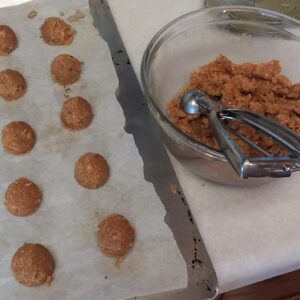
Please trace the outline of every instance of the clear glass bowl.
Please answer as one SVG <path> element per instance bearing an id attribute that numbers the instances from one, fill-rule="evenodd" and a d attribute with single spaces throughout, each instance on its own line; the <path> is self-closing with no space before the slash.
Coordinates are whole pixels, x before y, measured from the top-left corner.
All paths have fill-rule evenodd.
<path id="1" fill-rule="evenodd" d="M 196 11 L 183 16 L 170 23 L 158 32 L 151 41 L 144 54 L 141 69 L 142 86 L 147 103 L 151 112 L 162 130 L 164 141 L 170 151 L 189 169 L 200 176 L 215 181 L 228 184 L 254 184 L 266 182 L 267 178 L 256 178 L 245 180 L 239 178 L 221 153 L 191 139 L 172 124 L 167 116 L 167 104 L 189 80 L 192 71 L 197 70 L 199 66 L 206 64 L 221 54 L 226 56 L 236 63 L 250 62 L 259 63 L 274 59 L 278 59 L 281 63 L 283 73 L 293 82 L 300 82 L 300 22 L 285 15 L 271 11 L 243 6 L 224 6 Z"/>

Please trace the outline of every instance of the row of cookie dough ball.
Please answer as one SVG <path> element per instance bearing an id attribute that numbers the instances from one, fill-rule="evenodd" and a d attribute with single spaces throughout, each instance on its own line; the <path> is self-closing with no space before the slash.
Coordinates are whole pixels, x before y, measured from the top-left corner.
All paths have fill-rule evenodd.
<path id="1" fill-rule="evenodd" d="M 76 32 L 70 25 L 65 22 L 60 18 L 55 17 L 47 18 L 41 27 L 41 33 L 42 37 L 47 44 L 52 45 L 68 45 L 72 43 Z M 15 32 L 8 26 L 4 25 L 0 25 L 0 55 L 5 56 L 9 55 L 13 51 L 18 47 L 18 41 Z"/>
<path id="2" fill-rule="evenodd" d="M 52 281 L 55 268 L 55 261 L 50 251 L 44 246 L 40 244 L 26 243 L 18 249 L 13 256 L 11 263 L 11 266 L 14 276 L 18 282 L 29 287 L 32 287 L 42 285 L 49 285 Z M 104 254 L 108 256 L 113 257 L 120 261 L 126 256 L 133 246 L 135 239 L 135 230 L 126 218 L 118 214 L 111 214 L 104 219 L 98 226 L 98 230 L 97 235 L 99 247 Z"/>
<path id="3" fill-rule="evenodd" d="M 5 206 L 13 215 L 23 217 L 31 215 L 37 211 L 41 204 L 42 200 L 42 193 L 39 187 L 33 182 L 25 177 L 21 177 L 10 184 L 7 189 L 5 195 Z M 109 166 L 104 157 L 97 153 L 86 153 L 79 158 L 75 165 L 74 172 L 74 177 L 79 184 L 84 187 L 90 189 L 95 189 L 104 185 L 109 180 Z"/>
<path id="4" fill-rule="evenodd" d="M 8 124 L 3 128 L 2 133 L 2 144 L 5 151 L 11 154 L 15 155 L 19 155 L 24 154 L 32 150 L 36 142 L 36 135 L 34 129 L 27 123 L 23 121 L 13 121 Z M 80 97 L 72 97 L 65 101 L 63 105 L 61 110 L 60 117 L 62 123 L 65 128 L 72 131 L 76 131 L 81 130 L 88 127 L 91 123 L 93 118 L 93 113 L 92 108 L 88 101 Z"/>
<path id="5" fill-rule="evenodd" d="M 51 284 L 55 267 L 54 258 L 48 249 L 40 244 L 24 244 L 13 256 L 11 265 L 15 279 L 26 286 L 37 286 L 43 284 Z M 122 260 L 133 246 L 135 239 L 135 230 L 126 218 L 118 214 L 112 214 L 105 218 L 98 226 L 98 240 L 101 251 L 106 255 Z M 42 201 L 42 193 L 38 186 L 30 180 L 23 177 L 10 184 L 5 195 L 5 205 L 10 212 L 17 216 L 29 216 L 38 210 Z M 106 160 L 98 153 L 86 153 L 75 163 L 74 177 L 81 186 L 91 189 L 95 189 L 104 185 L 109 177 L 109 166 Z M 29 151 L 35 146 L 36 136 L 34 131 L 29 124 L 20 121 L 9 123 L 2 131 L 2 142 L 5 150 L 12 154 L 23 154 Z M 88 101 L 80 97 L 72 97 L 63 104 L 60 116 L 63 127 L 74 131 L 83 129 L 89 126 L 93 118 L 92 108 Z M 51 64 L 51 78 L 57 83 L 63 85 L 72 84 L 79 80 L 81 71 L 81 64 L 79 60 L 69 54 L 61 54 L 54 59 Z M 75 31 L 61 19 L 53 17 L 46 20 L 40 29 L 45 42 L 50 45 L 69 45 L 74 39 Z M 20 99 L 26 92 L 27 86 L 25 79 L 19 72 L 12 70 L 0 71 L 0 96 L 8 101 Z M 17 47 L 17 39 L 15 33 L 7 26 L 0 26 L 0 55 L 7 55 Z"/>
<path id="6" fill-rule="evenodd" d="M 74 83 L 79 80 L 81 72 L 81 62 L 76 58 L 70 55 L 66 54 L 61 54 L 54 58 L 51 64 L 51 76 L 53 81 L 61 85 L 69 85 Z M 25 79 L 23 75 L 19 72 L 15 70 L 7 69 L 0 72 L 0 96 L 7 101 L 11 101 L 20 99 L 21 97 L 25 95 L 27 88 L 27 84 Z"/>

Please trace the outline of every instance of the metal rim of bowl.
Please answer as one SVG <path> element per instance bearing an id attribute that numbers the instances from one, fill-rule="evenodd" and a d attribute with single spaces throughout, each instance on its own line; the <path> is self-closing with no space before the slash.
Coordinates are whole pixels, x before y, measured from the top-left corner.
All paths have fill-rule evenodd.
<path id="1" fill-rule="evenodd" d="M 203 14 L 217 12 L 221 13 L 238 12 L 243 12 L 257 13 L 257 15 L 273 17 L 296 27 L 300 25 L 300 21 L 281 13 L 270 10 L 246 6 L 229 5 L 227 6 L 221 6 L 209 8 L 204 8 L 190 12 L 179 17 L 170 22 L 156 33 L 149 43 L 143 55 L 140 72 L 143 92 L 145 96 L 146 102 L 152 114 L 157 118 L 157 113 L 159 118 L 170 132 L 176 133 L 180 140 L 195 150 L 200 152 L 203 156 L 225 162 L 227 162 L 227 160 L 221 152 L 196 141 L 184 133 L 173 124 L 165 114 L 159 108 L 155 103 L 151 91 L 150 85 L 148 84 L 149 80 L 148 76 L 151 59 L 163 44 L 159 44 L 162 36 L 175 25 L 191 17 Z"/>

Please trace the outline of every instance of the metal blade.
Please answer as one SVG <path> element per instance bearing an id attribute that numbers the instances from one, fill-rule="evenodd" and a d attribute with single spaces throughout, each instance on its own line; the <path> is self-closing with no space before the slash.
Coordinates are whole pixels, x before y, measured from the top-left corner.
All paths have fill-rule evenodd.
<path id="1" fill-rule="evenodd" d="M 158 127 L 150 115 L 147 108 L 139 85 L 123 44 L 113 20 L 108 6 L 106 2 L 102 0 L 90 0 L 89 2 L 91 11 L 94 18 L 94 24 L 108 44 L 119 80 L 119 87 L 116 93 L 117 98 L 124 112 L 126 123 L 125 129 L 127 133 L 133 135 L 135 142 L 144 163 L 144 179 L 152 183 L 167 212 L 165 220 L 172 231 L 175 239 L 182 254 L 186 261 L 189 281 L 187 289 L 142 298 L 147 299 L 181 300 L 184 299 L 214 299 L 217 295 L 218 291 L 217 278 L 211 262 L 189 208 L 172 167 L 161 139 Z M 172 194 L 169 188 L 171 184 L 177 187 L 177 192 Z"/>

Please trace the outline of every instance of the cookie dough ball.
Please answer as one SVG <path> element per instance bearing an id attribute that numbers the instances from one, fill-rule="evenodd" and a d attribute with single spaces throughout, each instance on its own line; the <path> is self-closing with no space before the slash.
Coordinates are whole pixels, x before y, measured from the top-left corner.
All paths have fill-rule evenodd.
<path id="1" fill-rule="evenodd" d="M 119 214 L 112 214 L 107 217 L 99 224 L 98 229 L 98 235 L 99 245 L 101 250 L 105 255 L 120 258 L 124 257 L 131 249 L 133 247 L 135 239 L 135 231 L 133 227 L 125 217 Z"/>
<path id="2" fill-rule="evenodd" d="M 53 81 L 61 85 L 68 85 L 74 83 L 79 80 L 80 75 L 81 71 L 81 64 L 79 60 L 72 56 L 67 54 L 63 54 L 59 55 L 52 61 L 51 66 L 51 74 Z"/>
<path id="3" fill-rule="evenodd" d="M 87 153 L 82 155 L 76 163 L 74 175 L 77 182 L 82 186 L 89 189 L 95 189 L 100 187 L 104 185 L 107 181 L 109 177 L 109 166 L 107 162 L 104 157 L 99 154 L 95 153 Z"/>
<path id="4" fill-rule="evenodd" d="M 88 101 L 81 97 L 72 97 L 65 101 L 62 108 L 60 116 L 63 126 L 68 129 L 75 131 L 83 129 L 88 127 L 92 121 L 93 115 L 92 108 Z"/>
<path id="5" fill-rule="evenodd" d="M 51 18 L 47 18 L 41 27 L 41 30 L 42 36 L 45 42 L 50 45 L 67 45 L 71 44 L 74 38 L 75 32 L 70 25 L 68 25 L 65 21 L 60 18 L 56 17 L 49 17 Z"/>
<path id="6" fill-rule="evenodd" d="M 34 147 L 36 140 L 36 136 L 34 131 L 28 123 L 21 121 L 14 121 L 5 126 L 2 132 L 2 143 L 5 150 L 9 153 L 17 155 L 23 154 L 29 151 Z"/>
<path id="7" fill-rule="evenodd" d="M 2 55 L 6 56 L 15 49 L 16 49 L 17 45 L 17 39 L 15 34 L 13 30 L 9 27 L 5 25 L 0 25 L 0 55 Z"/>
<path id="8" fill-rule="evenodd" d="M 53 275 L 55 267 L 53 256 L 47 248 L 40 244 L 25 244 L 17 250 L 12 259 L 11 266 L 14 276 L 18 282 L 24 285 L 31 287 L 42 285 L 42 284 L 49 285 L 53 279 L 52 275 Z"/>
<path id="9" fill-rule="evenodd" d="M 36 212 L 40 206 L 42 199 L 42 194 L 37 185 L 28 179 L 23 177 L 18 179 L 9 185 L 6 192 L 5 197 L 5 204 L 7 208 L 13 215 L 20 216 L 28 216 Z"/>
<path id="10" fill-rule="evenodd" d="M 8 69 L 7 70 L 1 71 L 0 74 L 0 96 L 7 100 L 7 101 L 16 100 L 23 96 L 25 94 L 27 87 L 26 81 L 25 80 L 21 73 L 17 71 Z"/>

